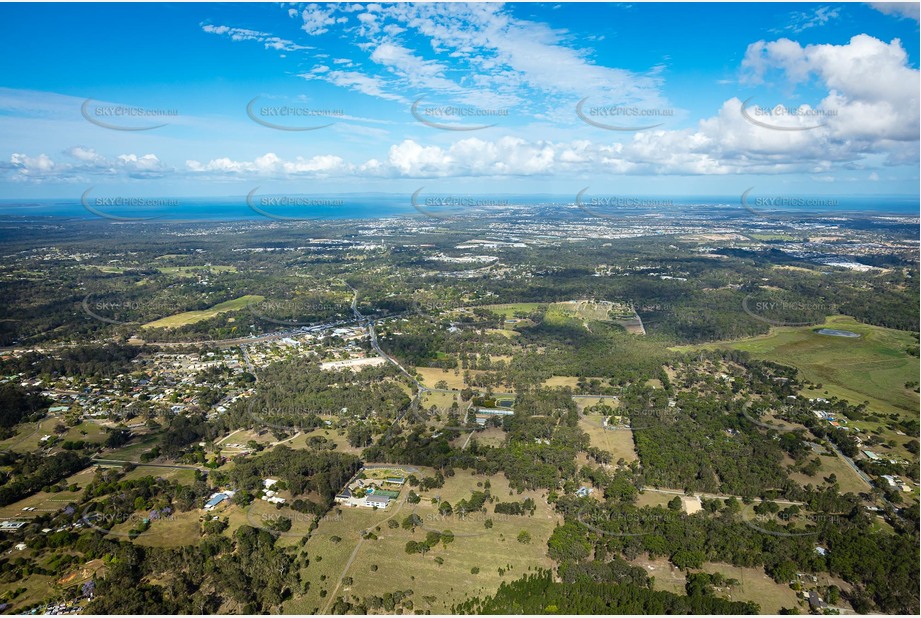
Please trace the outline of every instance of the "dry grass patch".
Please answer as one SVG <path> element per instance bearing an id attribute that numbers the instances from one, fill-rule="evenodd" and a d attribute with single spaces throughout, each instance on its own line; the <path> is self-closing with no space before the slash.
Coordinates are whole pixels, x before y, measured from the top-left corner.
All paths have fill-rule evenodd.
<path id="1" fill-rule="evenodd" d="M 612 454 L 612 464 L 622 458 L 628 463 L 638 459 L 635 447 L 632 430 L 624 429 L 613 430 L 605 429 L 602 425 L 602 416 L 597 414 L 591 414 L 580 417 L 579 427 L 589 435 L 591 445 Z"/>
<path id="2" fill-rule="evenodd" d="M 415 609 L 446 614 L 452 605 L 474 594 L 493 594 L 502 581 L 511 581 L 538 567 L 549 568 L 553 565 L 546 555 L 546 543 L 559 518 L 547 503 L 545 492 L 511 492 L 504 476 L 476 476 L 467 471 L 459 471 L 447 480 L 444 487 L 426 492 L 417 506 L 401 502 L 391 513 L 355 508 L 341 508 L 341 517 L 324 520 L 306 545 L 311 565 L 304 573 L 312 583 L 307 594 L 285 605 L 287 613 L 329 610 L 335 600 L 333 596 L 340 576 L 350 584 L 341 586 L 335 596 L 362 597 L 412 589 Z M 437 496 L 454 504 L 482 488 L 487 479 L 491 485 L 491 493 L 501 501 L 534 499 L 538 509 L 533 517 L 495 515 L 490 504 L 485 505 L 488 512 L 459 517 L 442 517 L 430 498 Z M 428 531 L 447 530 L 455 533 L 455 540 L 446 547 L 440 544 L 424 555 L 405 553 L 406 542 L 424 540 Z M 385 522 L 391 517 L 400 523 L 413 512 L 423 520 L 423 526 L 411 532 L 400 527 L 391 529 Z M 369 528 L 378 536 L 377 540 L 358 541 L 360 531 Z M 531 536 L 530 544 L 519 543 L 516 538 L 521 530 L 527 530 Z M 485 526 L 486 518 L 493 519 L 492 529 Z M 470 574 L 474 566 L 480 569 L 479 575 Z M 325 598 L 320 596 L 320 589 L 328 590 Z M 435 558 L 442 558 L 443 564 L 438 565 Z"/>

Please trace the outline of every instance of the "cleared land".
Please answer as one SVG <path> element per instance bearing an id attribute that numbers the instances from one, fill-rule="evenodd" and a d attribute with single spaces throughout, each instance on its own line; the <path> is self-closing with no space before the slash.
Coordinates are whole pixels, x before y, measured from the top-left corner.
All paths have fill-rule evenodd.
<path id="1" fill-rule="evenodd" d="M 317 428 L 307 433 L 302 434 L 284 444 L 293 449 L 302 449 L 307 448 L 307 444 L 310 439 L 314 437 L 323 437 L 335 444 L 335 450 L 342 452 L 359 455 L 363 449 L 351 446 L 348 442 L 345 431 L 329 427 L 331 428 Z M 237 443 L 236 439 L 231 442 Z"/>
<path id="2" fill-rule="evenodd" d="M 505 304 L 483 305 L 478 308 L 485 308 L 494 313 L 502 315 L 507 319 L 514 318 L 516 313 L 528 313 L 532 312 L 542 305 L 547 305 L 543 303 L 514 303 L 512 304 Z"/>
<path id="3" fill-rule="evenodd" d="M 287 603 L 285 613 L 322 611 L 331 605 L 336 584 L 351 556 L 357 550 L 337 595 L 362 597 L 373 594 L 380 595 L 397 590 L 413 590 L 414 609 L 446 614 L 452 605 L 474 594 L 492 594 L 502 581 L 511 581 L 538 567 L 548 568 L 552 565 L 546 554 L 546 542 L 558 520 L 541 492 L 510 493 L 505 476 L 481 477 L 459 470 L 456 475 L 447 479 L 444 487 L 426 492 L 418 505 L 402 503 L 385 511 L 375 513 L 367 509 L 342 508 L 341 518 L 331 517 L 323 521 L 305 548 L 312 558 L 310 571 L 311 587 L 306 597 Z M 492 486 L 490 491 L 502 501 L 534 499 L 538 507 L 533 517 L 496 515 L 492 511 L 492 505 L 486 504 L 487 513 L 472 514 L 463 519 L 455 516 L 441 517 L 430 499 L 436 495 L 454 504 L 472 494 L 487 478 Z M 428 532 L 451 530 L 457 538 L 445 548 L 441 543 L 425 555 L 405 553 L 405 545 L 409 540 L 422 541 Z M 425 522 L 415 532 L 387 526 L 385 520 L 392 517 L 401 522 L 412 511 Z M 378 536 L 378 540 L 367 540 L 358 545 L 358 533 L 368 527 Z M 526 545 L 516 540 L 520 530 L 527 530 L 533 539 Z M 488 518 L 493 520 L 493 528 L 487 529 L 484 522 Z M 319 589 L 327 589 L 327 598 L 320 597 Z M 473 567 L 481 569 L 477 575 L 470 574 Z M 443 558 L 443 564 L 437 564 L 435 558 Z M 505 575 L 497 573 L 501 567 Z"/>
<path id="4" fill-rule="evenodd" d="M 207 266 L 189 266 L 161 267 L 157 269 L 160 273 L 182 277 L 192 277 L 199 273 L 210 274 L 217 274 L 227 272 L 235 273 L 238 269 L 234 266 L 220 265 L 209 265 Z"/>
<path id="5" fill-rule="evenodd" d="M 257 295 L 246 295 L 235 299 L 221 303 L 204 310 L 183 312 L 147 323 L 141 328 L 174 328 L 195 323 L 212 318 L 222 313 L 240 310 L 253 303 L 264 301 L 264 297 Z"/>
<path id="6" fill-rule="evenodd" d="M 433 389 L 439 381 L 444 380 L 447 384 L 447 388 L 457 390 L 461 390 L 465 388 L 464 379 L 464 374 L 468 373 L 472 376 L 483 372 L 479 370 L 460 370 L 455 375 L 455 370 L 451 369 L 445 370 L 441 368 L 421 367 L 416 367 L 416 373 L 422 376 L 421 382 L 426 386 Z"/>
<path id="7" fill-rule="evenodd" d="M 457 402 L 457 395 L 452 393 L 436 392 L 425 392 L 422 396 L 421 405 L 425 410 L 429 410 L 433 406 L 435 406 L 436 410 L 450 410 L 452 403 Z"/>
<path id="8" fill-rule="evenodd" d="M 579 427 L 589 435 L 591 445 L 612 454 L 612 463 L 616 463 L 622 457 L 627 463 L 639 459 L 636 453 L 632 430 L 624 429 L 612 430 L 604 429 L 602 422 L 603 417 L 599 414 L 590 414 L 580 418 Z"/>
<path id="9" fill-rule="evenodd" d="M 574 376 L 554 376 L 544 381 L 543 386 L 547 388 L 560 388 L 569 387 L 574 389 L 577 386 L 579 378 Z"/>
<path id="10" fill-rule="evenodd" d="M 707 348 L 726 347 L 750 352 L 753 357 L 795 366 L 806 379 L 823 386 L 814 396 L 836 396 L 856 404 L 869 401 L 871 410 L 917 416 L 919 407 L 919 395 L 904 387 L 906 382 L 917 381 L 919 373 L 919 359 L 906 353 L 906 349 L 918 343 L 911 333 L 862 324 L 847 316 L 831 316 L 821 325 L 801 327 L 780 327 L 772 329 L 767 335 L 730 342 L 700 346 Z M 860 334 L 859 338 L 819 335 L 815 331 L 821 328 L 845 330 Z M 690 350 L 695 346 L 686 346 L 679 349 Z"/>
<path id="11" fill-rule="evenodd" d="M 692 570 L 695 572 L 720 573 L 729 578 L 739 580 L 738 585 L 717 590 L 717 596 L 737 601 L 752 601 L 759 604 L 762 614 L 777 614 L 781 608 L 793 608 L 798 606 L 798 600 L 795 592 L 789 586 L 776 583 L 759 568 L 742 568 L 723 563 L 704 563 L 703 568 Z M 633 561 L 637 565 L 643 567 L 650 576 L 655 578 L 654 589 L 664 590 L 684 595 L 686 578 L 684 573 L 672 565 L 664 558 L 653 560 L 643 557 Z"/>
<path id="12" fill-rule="evenodd" d="M 811 484 L 817 487 L 825 487 L 830 485 L 824 479 L 834 473 L 841 493 L 853 493 L 858 494 L 868 492 L 871 488 L 859 477 L 855 471 L 836 455 L 810 455 L 809 459 L 820 458 L 821 466 L 815 476 L 809 476 L 801 472 L 796 472 L 789 474 L 790 478 L 803 486 Z M 792 460 L 786 457 L 784 461 L 785 465 L 793 464 Z"/>
<path id="13" fill-rule="evenodd" d="M 38 516 L 56 512 L 65 507 L 70 502 L 79 502 L 84 487 L 94 479 L 95 473 L 95 466 L 91 466 L 68 477 L 65 482 L 68 486 L 77 485 L 78 489 L 75 493 L 68 490 L 57 492 L 48 492 L 40 491 L 23 499 L 0 508 L 0 519 L 29 520 Z M 22 511 L 26 507 L 35 508 L 35 511 Z"/>

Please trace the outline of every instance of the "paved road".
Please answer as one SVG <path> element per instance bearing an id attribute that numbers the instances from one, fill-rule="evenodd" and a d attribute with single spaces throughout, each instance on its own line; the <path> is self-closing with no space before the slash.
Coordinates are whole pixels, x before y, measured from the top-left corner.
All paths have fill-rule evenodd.
<path id="1" fill-rule="evenodd" d="M 827 439 L 827 443 L 833 451 L 835 451 L 838 456 L 845 461 L 847 465 L 851 467 L 864 482 L 871 488 L 874 486 L 872 481 L 855 463 L 852 458 L 845 455 L 834 443 Z"/>
<path id="2" fill-rule="evenodd" d="M 402 413 L 398 415 L 389 429 L 388 432 L 392 430 L 410 411 L 418 408 L 419 402 L 424 391 L 425 387 L 396 360 L 387 354 L 381 349 L 378 341 L 378 337 L 374 328 L 374 320 L 366 317 L 357 309 L 358 291 L 350 285 L 346 284 L 353 292 L 353 298 L 351 304 L 352 311 L 359 326 L 366 327 L 372 347 L 379 356 L 394 366 L 401 372 L 411 380 L 416 387 L 416 392 L 410 405 Z"/>

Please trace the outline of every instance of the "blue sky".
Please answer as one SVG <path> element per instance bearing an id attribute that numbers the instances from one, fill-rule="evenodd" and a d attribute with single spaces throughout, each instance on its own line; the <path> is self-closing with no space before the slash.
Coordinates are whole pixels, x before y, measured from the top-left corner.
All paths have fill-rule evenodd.
<path id="1" fill-rule="evenodd" d="M 919 195 L 919 57 L 918 4 L 755 3 L 725 4 L 342 4 L 2 4 L 0 18 L 7 27 L 0 46 L 0 198 L 76 198 L 90 186 L 110 195 L 165 196 L 243 195 L 256 186 L 277 193 L 411 192 L 423 185 L 453 192 L 573 194 L 585 186 L 635 195 L 736 195 L 751 185 L 783 193 L 845 195 Z"/>

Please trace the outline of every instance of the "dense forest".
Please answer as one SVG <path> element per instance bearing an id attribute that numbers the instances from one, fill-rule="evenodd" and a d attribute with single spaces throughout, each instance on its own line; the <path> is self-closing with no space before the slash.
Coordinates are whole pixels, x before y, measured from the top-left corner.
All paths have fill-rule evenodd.
<path id="1" fill-rule="evenodd" d="M 694 594 L 683 596 L 667 592 L 651 590 L 648 584 L 640 585 L 633 583 L 612 583 L 617 579 L 612 577 L 607 581 L 599 581 L 586 574 L 564 583 L 554 581 L 550 572 L 541 572 L 515 581 L 510 584 L 502 583 L 497 593 L 485 599 L 473 598 L 453 608 L 453 612 L 468 614 L 581 614 L 607 615 L 616 614 L 699 614 L 735 615 L 758 614 L 758 607 L 751 603 L 728 601 L 713 595 L 707 587 L 691 589 Z"/>

